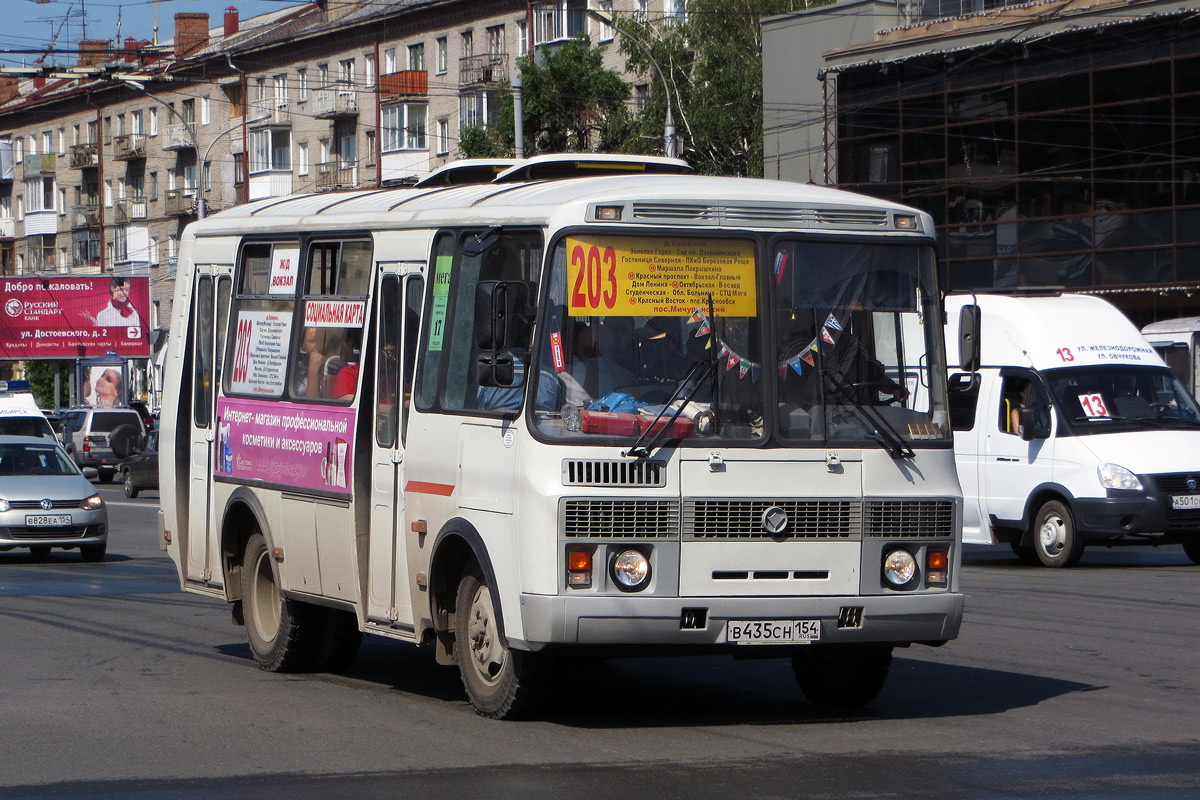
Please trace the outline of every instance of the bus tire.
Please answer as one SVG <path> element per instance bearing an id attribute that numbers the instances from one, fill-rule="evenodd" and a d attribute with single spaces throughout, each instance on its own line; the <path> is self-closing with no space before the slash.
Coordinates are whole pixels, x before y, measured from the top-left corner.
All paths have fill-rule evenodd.
<path id="1" fill-rule="evenodd" d="M 1083 552 L 1083 540 L 1077 531 L 1070 511 L 1066 504 L 1058 500 L 1049 500 L 1041 506 L 1033 520 L 1033 540 L 1037 557 L 1043 565 L 1051 567 L 1071 567 L 1080 560 Z"/>
<path id="2" fill-rule="evenodd" d="M 265 537 L 260 533 L 255 533 L 248 540 L 244 554 L 243 610 L 248 641 L 253 658 L 261 669 L 272 672 L 295 672 L 308 670 L 313 664 L 320 622 L 315 607 L 284 597 L 277 586 Z"/>
<path id="3" fill-rule="evenodd" d="M 351 612 L 331 608 L 319 609 L 321 615 L 320 638 L 314 663 L 314 670 L 332 672 L 341 672 L 349 668 L 355 660 L 360 648 L 363 634 L 359 628 L 356 615 Z"/>
<path id="4" fill-rule="evenodd" d="M 1184 554 L 1195 564 L 1200 564 L 1200 539 L 1193 538 L 1183 543 Z"/>
<path id="5" fill-rule="evenodd" d="M 499 620 L 491 588 L 477 566 L 472 564 L 461 577 L 456 595 L 454 623 L 454 654 L 468 699 L 479 715 L 494 719 L 512 719 L 528 709 L 529 681 L 526 672 L 528 654 L 511 649 L 500 633 Z"/>
<path id="6" fill-rule="evenodd" d="M 792 667 L 801 691 L 812 705 L 824 710 L 852 710 L 861 708 L 875 699 L 884 686 L 892 659 L 892 647 L 885 645 L 824 645 L 814 644 L 806 647 L 792 659 Z"/>

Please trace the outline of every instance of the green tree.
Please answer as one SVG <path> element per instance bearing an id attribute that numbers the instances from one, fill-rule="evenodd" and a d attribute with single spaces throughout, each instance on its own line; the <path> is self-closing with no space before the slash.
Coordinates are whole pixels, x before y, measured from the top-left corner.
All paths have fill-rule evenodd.
<path id="1" fill-rule="evenodd" d="M 518 62 L 523 84 L 524 147 L 526 156 L 552 152 L 580 152 L 615 149 L 628 137 L 629 116 L 624 105 L 630 91 L 619 74 L 603 68 L 601 50 L 591 47 L 586 37 L 568 41 L 555 48 L 542 51 L 542 64 L 524 58 Z M 467 128 L 462 131 L 459 152 L 464 157 L 486 157 L 509 156 L 515 154 L 514 107 L 511 87 L 503 84 L 498 92 L 499 107 L 495 122 L 486 128 Z"/>
<path id="2" fill-rule="evenodd" d="M 762 137 L 762 18 L 824 4 L 829 0 L 688 0 L 686 17 L 678 20 L 639 22 L 630 17 L 618 18 L 619 46 L 627 59 L 627 70 L 649 76 L 653 88 L 647 104 L 632 127 L 641 142 L 657 139 L 660 153 L 666 101 L 658 76 L 642 48 L 629 40 L 634 37 L 649 49 L 664 74 L 673 103 L 677 135 L 677 154 L 687 160 L 700 173 L 761 177 L 763 172 Z"/>
<path id="3" fill-rule="evenodd" d="M 40 361 L 25 361 L 25 375 L 30 384 L 31 390 L 40 407 L 50 409 L 55 408 L 54 397 L 55 374 L 59 375 L 60 385 L 59 407 L 66 407 L 70 405 L 69 395 L 70 363 L 62 361 L 42 360 Z"/>

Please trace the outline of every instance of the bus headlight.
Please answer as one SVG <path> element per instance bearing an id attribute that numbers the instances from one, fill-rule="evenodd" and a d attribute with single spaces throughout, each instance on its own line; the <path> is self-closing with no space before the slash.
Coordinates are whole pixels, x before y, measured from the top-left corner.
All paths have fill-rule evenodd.
<path id="1" fill-rule="evenodd" d="M 1107 489 L 1115 489 L 1140 491 L 1144 489 L 1143 485 L 1138 477 L 1128 469 L 1112 463 L 1104 463 L 1097 467 L 1098 477 L 1102 486 Z"/>
<path id="2" fill-rule="evenodd" d="M 637 549 L 628 549 L 617 554 L 611 564 L 610 571 L 615 584 L 623 591 L 637 591 L 644 588 L 649 582 L 651 571 L 650 562 L 646 555 Z"/>
<path id="3" fill-rule="evenodd" d="M 901 588 L 911 583 L 916 576 L 917 568 L 916 560 L 910 552 L 901 548 L 895 548 L 887 553 L 883 562 L 883 573 L 886 580 L 895 587 Z"/>

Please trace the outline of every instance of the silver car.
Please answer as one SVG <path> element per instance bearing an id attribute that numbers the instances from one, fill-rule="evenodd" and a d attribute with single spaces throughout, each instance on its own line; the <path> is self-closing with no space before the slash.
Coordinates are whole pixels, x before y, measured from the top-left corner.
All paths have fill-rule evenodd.
<path id="1" fill-rule="evenodd" d="M 106 552 L 108 529 L 107 509 L 103 500 L 65 451 L 57 443 L 25 437 L 0 436 L 0 551 L 27 547 L 35 558 L 45 558 L 53 547 L 68 549 L 79 548 L 84 561 L 95 562 L 102 560 Z"/>

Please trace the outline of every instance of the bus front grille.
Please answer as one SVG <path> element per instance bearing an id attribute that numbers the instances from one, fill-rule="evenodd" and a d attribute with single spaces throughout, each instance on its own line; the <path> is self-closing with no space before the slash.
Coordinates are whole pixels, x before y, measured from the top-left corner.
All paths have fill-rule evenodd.
<path id="1" fill-rule="evenodd" d="M 564 459 L 562 463 L 562 484 L 568 486 L 605 486 L 660 487 L 665 486 L 666 480 L 665 463 L 656 461 L 606 460 L 600 459 Z"/>
<path id="2" fill-rule="evenodd" d="M 687 501 L 684 506 L 683 519 L 684 539 L 694 541 L 764 538 L 775 539 L 806 538 L 839 539 L 858 538 L 862 529 L 861 502 L 854 500 L 835 500 L 710 499 Z M 764 514 L 771 508 L 782 509 L 787 519 L 785 527 L 777 533 L 769 532 L 764 523 Z"/>
<path id="3" fill-rule="evenodd" d="M 870 500 L 865 503 L 865 535 L 871 537 L 929 538 L 952 537 L 954 533 L 954 502 L 949 500 Z"/>
<path id="4" fill-rule="evenodd" d="M 679 509 L 677 500 L 634 500 L 577 499 L 564 501 L 561 528 L 566 538 L 679 538 Z"/>

